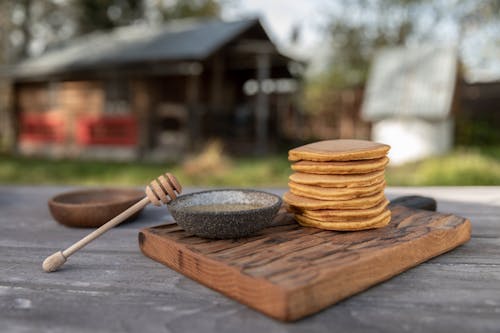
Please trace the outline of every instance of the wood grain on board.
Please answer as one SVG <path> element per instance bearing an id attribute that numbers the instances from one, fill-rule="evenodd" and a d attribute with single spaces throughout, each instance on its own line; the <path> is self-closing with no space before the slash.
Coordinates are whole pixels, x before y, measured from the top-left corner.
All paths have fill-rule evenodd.
<path id="1" fill-rule="evenodd" d="M 297 226 L 290 214 L 279 216 L 279 225 L 267 229 L 259 235 L 249 238 L 237 240 L 208 240 L 189 235 L 174 223 L 140 230 L 139 241 L 142 253 L 205 285 L 272 317 L 286 321 L 296 320 L 311 314 L 394 276 L 433 257 L 448 251 L 469 240 L 471 227 L 467 219 L 453 215 L 413 209 L 401 206 L 392 206 L 392 221 L 386 228 L 354 232 L 335 232 Z"/>

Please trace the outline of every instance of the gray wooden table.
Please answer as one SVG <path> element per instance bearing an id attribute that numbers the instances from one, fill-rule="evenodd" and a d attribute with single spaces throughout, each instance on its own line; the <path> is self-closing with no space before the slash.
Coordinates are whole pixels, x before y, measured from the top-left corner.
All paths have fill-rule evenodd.
<path id="1" fill-rule="evenodd" d="M 58 273 L 46 274 L 41 269 L 41 262 L 48 255 L 87 234 L 88 230 L 67 228 L 54 223 L 45 204 L 51 196 L 69 188 L 53 187 L 22 187 L 0 186 L 0 332 L 245 332 L 455 332 L 500 332 L 500 187 L 414 188 L 388 188 L 387 193 L 390 198 L 404 194 L 416 194 L 432 196 L 438 200 L 438 210 L 468 217 L 473 225 L 473 238 L 469 243 L 447 254 L 443 255 L 310 317 L 294 323 L 285 324 L 266 317 L 193 281 L 142 255 L 138 249 L 137 232 L 140 228 L 161 224 L 169 217 L 165 208 L 148 207 L 137 221 L 117 227 L 72 257 Z M 284 190 L 272 190 L 280 195 Z"/>

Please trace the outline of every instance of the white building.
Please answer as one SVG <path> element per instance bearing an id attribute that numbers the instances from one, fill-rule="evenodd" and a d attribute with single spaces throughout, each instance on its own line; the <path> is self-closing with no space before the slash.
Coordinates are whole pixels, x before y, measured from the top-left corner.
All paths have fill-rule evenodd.
<path id="1" fill-rule="evenodd" d="M 445 153 L 451 149 L 453 144 L 453 133 L 454 125 L 452 112 L 452 107 L 457 84 L 457 68 L 458 61 L 457 50 L 453 47 L 427 46 L 415 48 L 389 48 L 383 49 L 375 56 L 365 93 L 362 109 L 362 116 L 364 120 L 372 122 L 372 140 L 388 144 L 392 146 L 389 156 L 393 165 L 397 165 L 431 156 Z"/>

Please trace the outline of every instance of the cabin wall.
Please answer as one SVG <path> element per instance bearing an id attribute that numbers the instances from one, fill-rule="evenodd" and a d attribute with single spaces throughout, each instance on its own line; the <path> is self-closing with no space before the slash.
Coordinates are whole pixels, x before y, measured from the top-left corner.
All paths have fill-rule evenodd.
<path id="1" fill-rule="evenodd" d="M 15 87 L 16 108 L 20 125 L 17 144 L 18 151 L 23 154 L 63 157 L 83 157 L 126 160 L 142 158 L 161 161 L 175 160 L 187 152 L 201 150 L 210 139 L 220 139 L 229 151 L 242 154 L 254 151 L 256 139 L 256 95 L 251 96 L 243 93 L 243 86 L 247 80 L 255 80 L 256 69 L 229 69 L 227 55 L 218 54 L 201 65 L 204 70 L 182 75 L 148 76 L 135 75 L 130 77 L 122 73 L 102 79 L 31 83 L 18 83 Z M 292 104 L 292 93 L 273 92 L 268 94 L 269 112 L 267 124 L 268 138 L 266 143 L 271 147 L 276 145 L 280 138 L 285 137 L 285 131 L 280 124 L 285 124 Z"/>
<path id="2" fill-rule="evenodd" d="M 113 158 L 122 159 L 132 158 L 135 154 L 136 138 L 136 124 L 135 117 L 127 101 L 121 101 L 110 98 L 109 85 L 107 81 L 71 81 L 18 84 L 15 88 L 16 109 L 19 123 L 17 148 L 21 154 L 32 155 L 45 155 L 57 157 L 65 157 L 86 156 L 94 158 L 109 158 L 111 152 Z M 117 149 L 110 150 L 109 146 Z M 116 95 L 111 92 L 111 97 Z"/>
<path id="3" fill-rule="evenodd" d="M 136 111 L 143 118 L 140 134 L 141 140 L 146 142 L 142 151 L 144 157 L 148 159 L 159 160 L 175 160 L 188 149 L 190 141 L 189 128 L 190 110 L 187 100 L 187 92 L 188 78 L 184 76 L 169 76 L 153 78 L 143 78 L 143 85 L 147 90 L 143 91 L 141 94 L 149 98 L 148 106 Z M 133 92 L 136 95 L 141 92 L 138 90 Z"/>

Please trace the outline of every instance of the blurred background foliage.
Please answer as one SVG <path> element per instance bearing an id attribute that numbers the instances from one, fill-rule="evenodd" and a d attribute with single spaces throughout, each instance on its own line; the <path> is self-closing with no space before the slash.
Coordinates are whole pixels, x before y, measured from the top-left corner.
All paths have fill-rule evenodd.
<path id="1" fill-rule="evenodd" d="M 321 112 L 330 99 L 330 91 L 348 87 L 364 85 L 368 76 L 370 63 L 376 51 L 382 47 L 391 46 L 408 46 L 429 43 L 445 43 L 454 42 L 446 39 L 451 38 L 446 31 L 450 26 L 458 31 L 457 48 L 462 51 L 466 39 L 477 34 L 483 28 L 500 19 L 500 1 L 493 0 L 476 1 L 472 0 L 385 0 L 369 1 L 365 0 L 354 0 L 346 2 L 332 2 L 332 10 L 325 10 L 329 15 L 322 29 L 326 31 L 330 45 L 330 49 L 326 69 L 308 78 L 305 96 L 309 112 Z M 478 59 L 482 56 L 477 54 Z"/>
<path id="2" fill-rule="evenodd" d="M 103 31 L 126 25 L 141 23 L 159 23 L 174 19 L 192 17 L 218 17 L 223 3 L 216 0 L 193 0 L 171 1 L 141 0 L 1 0 L 0 5 L 0 43 L 3 47 L 0 63 L 12 63 L 26 56 L 39 54 L 55 44 L 63 42 L 75 37 L 97 31 Z"/>

